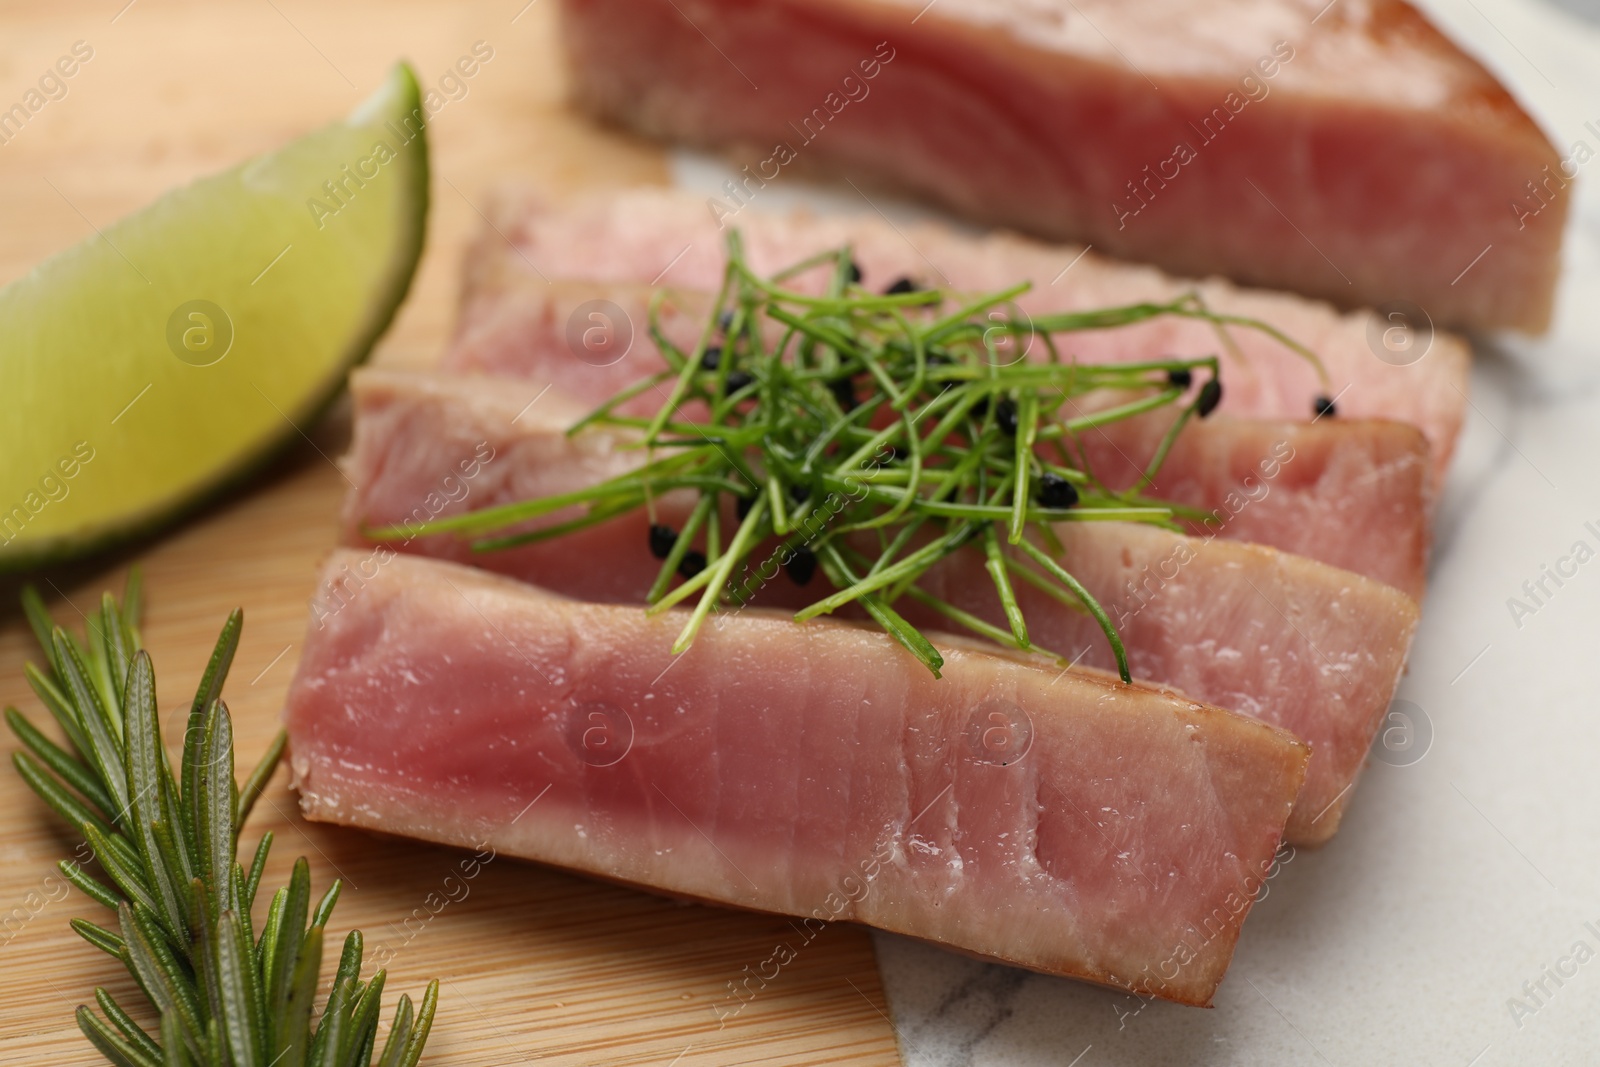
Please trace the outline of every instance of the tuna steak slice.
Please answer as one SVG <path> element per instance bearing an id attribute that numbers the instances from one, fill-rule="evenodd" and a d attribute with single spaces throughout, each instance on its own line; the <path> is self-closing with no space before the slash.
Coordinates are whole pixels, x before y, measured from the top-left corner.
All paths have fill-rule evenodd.
<path id="1" fill-rule="evenodd" d="M 1174 534 L 1154 528 L 1095 522 L 1061 524 L 1067 565 L 1111 612 L 1127 644 L 1133 675 L 1286 728 L 1313 747 L 1306 783 L 1286 833 L 1295 844 L 1317 844 L 1332 837 L 1399 679 L 1418 616 L 1417 602 L 1389 586 L 1303 558 L 1260 547 Z M 639 463 L 640 452 L 618 448 L 629 438 L 606 430 L 566 436 L 570 413 L 552 391 L 528 406 L 540 389 L 501 381 L 365 369 L 352 376 L 356 410 L 354 449 L 343 465 L 356 489 L 347 497 L 343 537 L 348 544 L 364 543 L 360 528 L 424 521 L 430 517 L 584 488 Z M 497 553 L 473 554 L 466 543 L 449 536 L 413 537 L 394 547 L 475 564 L 587 600 L 641 604 L 660 563 L 649 554 L 645 514 L 633 513 L 564 537 Z M 1114 666 L 1105 639 L 1091 619 L 1041 595 L 1025 597 L 1030 629 L 1040 645 L 1095 666 Z M 924 580 L 974 613 L 1003 624 L 980 554 L 953 555 Z M 817 598 L 778 575 L 756 591 L 756 604 L 793 609 Z M 658 500 L 659 520 L 680 527 L 689 498 L 669 495 Z M 939 618 L 922 616 L 918 624 L 941 627 Z M 908 617 L 916 616 L 915 604 L 900 602 Z"/>
<path id="2" fill-rule="evenodd" d="M 1213 512 L 1214 519 L 1192 524 L 1191 533 L 1264 544 L 1390 583 L 1420 601 L 1425 589 L 1433 496 L 1428 441 L 1416 427 L 1394 422 L 1324 418 L 1313 423 L 1217 417 L 1189 424 L 1151 489 L 1153 495 Z M 449 371 L 519 377 L 555 386 L 591 408 L 665 366 L 649 337 L 637 335 L 600 302 L 622 309 L 629 322 L 642 322 L 649 303 L 645 290 L 595 283 L 561 281 L 518 286 L 517 295 L 494 304 L 478 301 L 443 363 Z M 1083 438 L 1086 462 L 1107 484 L 1120 489 L 1135 483 L 1156 451 L 1170 415 L 1158 414 L 1094 431 Z M 662 328 L 680 348 L 694 345 L 707 315 L 705 294 L 673 292 L 661 305 Z M 664 390 L 647 392 L 619 408 L 625 414 L 652 415 L 662 402 Z M 567 322 L 577 320 L 583 327 L 575 341 L 567 339 Z"/>
<path id="3" fill-rule="evenodd" d="M 1002 290 L 1028 279 L 1035 287 L 1017 301 L 1023 313 L 1038 315 L 1175 299 L 1186 292 L 1199 292 L 1211 309 L 1263 320 L 1318 353 L 1330 373 L 1327 391 L 1344 417 L 1393 420 L 1421 427 L 1432 446 L 1436 480 L 1441 483 L 1456 442 L 1467 400 L 1469 349 L 1462 339 L 1363 311 L 1341 314 L 1325 304 L 1281 293 L 1242 289 L 1218 280 L 1199 282 L 1173 278 L 1154 269 L 1107 260 L 1077 247 L 1053 247 L 1003 233 L 974 238 L 937 224 L 895 226 L 876 215 L 822 217 L 764 214 L 752 207 L 727 224 L 741 229 L 749 261 L 758 273 L 776 272 L 820 251 L 851 243 L 866 286 L 879 290 L 906 276 L 919 284 L 968 292 Z M 625 283 L 670 285 L 693 308 L 684 290 L 716 291 L 724 271 L 726 235 L 696 199 L 673 191 L 639 189 L 584 198 L 558 209 L 516 192 L 503 193 L 469 258 L 457 338 L 461 344 L 502 317 L 527 323 L 553 314 L 526 295 L 550 278 L 604 282 L 619 286 L 608 298 L 621 309 L 634 337 L 645 338 L 645 293 Z M 1120 329 L 1061 335 L 1062 356 L 1093 363 L 1221 354 L 1225 389 L 1220 410 L 1232 416 L 1301 421 L 1312 418 L 1315 398 L 1325 390 L 1310 365 L 1258 331 L 1240 328 L 1229 331 L 1241 354 L 1229 355 L 1209 323 L 1167 317 Z M 593 318 L 555 320 L 555 337 L 581 343 Z M 691 313 L 685 329 L 704 321 Z"/>
<path id="4" fill-rule="evenodd" d="M 1196 536 L 1265 545 L 1384 582 L 1420 601 L 1425 591 L 1430 546 L 1432 501 L 1427 443 L 1415 426 L 1383 421 L 1321 420 L 1309 424 L 1218 417 L 1189 424 L 1147 492 L 1156 497 L 1210 511 L 1212 517 L 1187 524 Z M 1092 470 L 1109 485 L 1120 488 L 1135 484 L 1158 446 L 1166 424 L 1146 419 L 1117 424 L 1084 436 L 1082 446 Z"/>
<path id="5" fill-rule="evenodd" d="M 679 659 L 668 651 L 681 619 L 647 617 L 637 608 L 584 604 L 479 571 L 380 551 L 380 555 L 340 552 L 331 557 L 286 708 L 294 780 L 306 817 L 462 846 L 476 846 L 685 897 L 825 921 L 859 921 L 1024 967 L 1204 1006 L 1212 998 L 1273 856 L 1306 761 L 1305 748 L 1284 731 L 1166 692 L 1088 672 L 1046 669 L 947 640 L 945 677 L 936 680 L 879 632 L 826 621 L 804 627 L 754 611 L 709 632 Z"/>
<path id="6" fill-rule="evenodd" d="M 767 0 L 562 0 L 564 38 L 576 99 L 591 112 L 649 135 L 733 149 L 745 172 L 711 208 L 728 221 L 787 169 L 823 169 L 908 189 L 980 221 L 1094 245 L 1107 252 L 1193 276 L 1223 274 L 1245 283 L 1297 290 L 1348 306 L 1414 299 L 1441 322 L 1542 331 L 1550 315 L 1570 179 L 1554 147 L 1503 87 L 1408 4 L 1392 0 L 1328 5 L 1324 0 L 1229 0 L 1198 6 L 1178 0 Z"/>
<path id="7" fill-rule="evenodd" d="M 1319 845 L 1334 836 L 1401 677 L 1418 618 L 1417 604 L 1396 589 L 1306 559 L 1259 546 L 1201 540 L 1132 524 L 1070 523 L 1057 527 L 1065 550 L 1060 559 L 1108 610 L 1126 647 L 1131 674 L 1288 729 L 1313 747 L 1307 779 L 1284 834 L 1296 845 Z M 1097 624 L 1085 614 L 1067 610 L 1032 587 L 1015 590 L 1035 643 L 1087 665 L 1114 670 L 1115 660 Z M 929 592 L 1001 627 L 1006 621 L 991 588 L 985 589 L 981 555 L 972 553 L 954 556 L 920 583 Z M 922 626 L 940 625 L 938 615 L 907 603 L 905 617 Z"/>

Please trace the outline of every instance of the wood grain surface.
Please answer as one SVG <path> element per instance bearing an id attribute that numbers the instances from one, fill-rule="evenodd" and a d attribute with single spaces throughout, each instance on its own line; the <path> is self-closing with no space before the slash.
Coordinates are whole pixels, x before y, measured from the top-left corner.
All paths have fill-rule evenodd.
<path id="1" fill-rule="evenodd" d="M 316 3 L 303 0 L 108 0 L 92 3 L 0 3 L 0 107 L 9 106 L 78 40 L 94 55 L 0 152 L 0 281 L 7 281 L 173 186 L 263 151 L 343 114 L 375 87 L 396 57 L 411 59 L 426 87 L 436 87 L 458 58 L 483 41 L 495 54 L 432 118 L 433 206 L 426 251 L 415 289 L 376 358 L 418 364 L 434 359 L 452 322 L 458 259 L 493 185 L 519 180 L 559 194 L 588 186 L 664 181 L 665 167 L 656 149 L 595 128 L 563 109 L 552 0 L 487 3 Z M 788 920 L 672 902 L 507 859 L 493 860 L 440 908 L 442 884 L 466 854 L 302 821 L 281 771 L 245 832 L 244 849 L 270 828 L 278 839 L 266 884 L 281 885 L 296 854 L 309 856 L 315 886 L 347 880 L 332 929 L 363 928 L 370 951 L 387 950 L 391 990 L 418 994 L 430 976 L 443 979 L 440 1014 L 426 1062 L 442 1064 L 892 1064 L 900 1062 L 868 935 L 856 927 L 832 926 L 803 947 Z M 145 568 L 149 604 L 144 633 L 157 667 L 159 702 L 171 738 L 227 611 L 244 606 L 245 634 L 226 694 L 238 723 L 240 763 L 247 766 L 272 735 L 300 649 L 315 563 L 334 541 L 336 507 L 346 485 L 332 463 L 349 431 L 338 408 L 268 472 L 173 533 L 117 555 L 33 576 L 64 624 L 74 625 L 135 559 Z M 108 916 L 62 882 L 53 865 L 78 843 L 8 767 L 0 768 L 0 1065 L 99 1063 L 71 1017 L 101 983 L 128 1005 L 140 998 L 113 962 L 69 932 L 69 918 Z M 38 654 L 16 608 L 17 584 L 0 581 L 0 701 L 47 719 L 23 679 L 22 663 Z M 789 941 L 799 956 L 738 1015 L 718 1026 L 729 985 Z"/>

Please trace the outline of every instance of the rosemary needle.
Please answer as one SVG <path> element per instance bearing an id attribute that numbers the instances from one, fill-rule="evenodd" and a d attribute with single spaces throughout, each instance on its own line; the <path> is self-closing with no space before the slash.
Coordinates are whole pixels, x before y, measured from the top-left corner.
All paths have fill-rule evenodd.
<path id="1" fill-rule="evenodd" d="M 726 266 L 712 309 L 691 351 L 677 348 L 660 324 L 661 295 L 650 304 L 650 331 L 667 367 L 607 401 L 568 432 L 596 426 L 638 431 L 647 459 L 632 471 L 576 492 L 491 507 L 426 523 L 421 529 L 367 529 L 376 541 L 453 531 L 487 552 L 568 533 L 611 518 L 671 489 L 694 489 L 701 497 L 664 559 L 647 599 L 654 613 L 696 597 L 673 651 L 688 649 L 710 611 L 746 604 L 767 560 L 805 551 L 836 590 L 797 612 L 797 622 L 856 604 L 937 675 L 943 660 L 924 636 L 893 608 L 902 595 L 974 633 L 1020 649 L 1032 648 L 1012 576 L 1090 614 L 1104 632 L 1123 680 L 1130 680 L 1126 655 L 1108 613 L 1071 573 L 1052 523 L 1101 520 L 1152 523 L 1173 528 L 1193 511 L 1144 497 L 1184 425 L 1211 412 L 1221 395 L 1220 362 L 1214 355 L 1117 364 L 1064 362 L 1054 335 L 1127 326 L 1164 316 L 1205 320 L 1229 346 L 1228 326 L 1260 330 L 1327 376 L 1315 354 L 1263 322 L 1210 311 L 1195 293 L 1172 300 L 1035 317 L 1006 313 L 1029 284 L 977 295 L 896 287 L 887 295 L 860 288 L 848 246 L 811 257 L 768 278 L 750 269 L 737 229 L 729 234 Z M 1178 412 L 1136 485 L 1118 492 L 1103 485 L 1065 446 L 1087 431 L 1174 406 Z M 930 567 L 967 546 L 982 553 L 1008 628 L 1003 629 L 931 596 L 916 583 Z M 651 419 L 618 416 L 619 404 L 670 381 L 669 399 Z M 704 535 L 706 566 L 672 586 L 698 535 Z M 821 294 L 789 289 L 790 281 L 815 270 L 826 273 Z M 703 425 L 673 422 L 684 405 L 698 400 L 710 413 Z M 552 528 L 533 521 L 575 505 L 584 513 Z M 736 531 L 724 548 L 717 533 L 732 503 Z M 1042 339 L 1042 359 L 1023 358 L 1034 339 Z M 640 549 L 663 555 L 658 539 Z"/>
<path id="2" fill-rule="evenodd" d="M 325 927 L 341 887 L 337 880 L 312 910 L 309 865 L 298 858 L 288 886 L 276 891 L 259 932 L 251 916 L 273 835 L 264 833 L 246 869 L 237 853 L 240 826 L 281 759 L 285 740 L 281 731 L 242 788 L 234 777 L 233 723 L 220 694 L 240 638 L 243 614 L 236 609 L 225 623 L 190 708 L 179 772 L 174 774 L 162 743 L 152 663 L 138 635 L 139 577 L 134 570 L 121 605 L 108 593 L 87 625 L 86 643 L 55 625 L 34 588 L 24 588 L 23 609 L 45 653 L 45 668 L 27 667 L 28 679 L 69 740 L 70 751 L 47 738 L 13 707 L 4 716 L 23 746 L 12 758 L 25 782 L 85 838 L 105 878 L 86 873 L 74 860 L 59 864 L 65 879 L 117 915 L 113 930 L 76 918 L 72 929 L 125 966 L 161 1019 L 153 1038 L 102 988 L 94 992 L 99 1010 L 78 1006 L 75 1021 L 108 1062 L 124 1067 L 366 1067 L 374 1061 L 384 970 L 361 982 L 362 935 L 350 932 L 325 1010 L 312 1022 Z M 434 980 L 417 1008 L 402 994 L 378 1062 L 385 1067 L 416 1067 L 437 1011 L 438 981 Z"/>

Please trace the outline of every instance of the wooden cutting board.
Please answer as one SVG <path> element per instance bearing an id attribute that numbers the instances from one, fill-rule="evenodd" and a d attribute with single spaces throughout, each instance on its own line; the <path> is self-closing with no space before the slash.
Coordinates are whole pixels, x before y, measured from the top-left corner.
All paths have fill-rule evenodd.
<path id="1" fill-rule="evenodd" d="M 108 0 L 104 2 L 0 7 L 0 110 L 19 99 L 79 40 L 94 54 L 0 151 L 0 282 L 174 186 L 267 149 L 343 114 L 377 85 L 393 59 L 406 56 L 445 103 L 432 117 L 433 206 L 426 254 L 411 297 L 376 358 L 422 364 L 437 354 L 452 321 L 455 278 L 463 244 L 481 223 L 478 209 L 495 183 L 518 179 L 560 194 L 580 187 L 664 181 L 658 150 L 594 128 L 563 109 L 552 0 L 458 3 L 318 3 L 305 0 Z M 464 854 L 301 821 L 282 771 L 247 828 L 246 848 L 266 829 L 278 839 L 266 884 L 281 885 L 295 856 L 307 854 L 319 889 L 338 876 L 347 882 L 332 927 L 364 929 L 370 950 L 391 949 L 389 989 L 418 994 L 429 977 L 442 978 L 441 1010 L 427 1062 L 443 1064 L 564 1064 L 899 1063 L 869 937 L 860 928 L 833 926 L 804 946 L 786 919 L 679 904 L 503 858 L 486 864 L 470 882 L 445 884 Z M 248 764 L 268 743 L 300 651 L 315 562 L 331 546 L 344 483 L 328 458 L 341 452 L 349 428 L 337 411 L 269 473 L 175 532 L 118 557 L 33 576 L 64 624 L 73 625 L 139 561 L 150 593 L 144 634 L 157 664 L 160 706 L 172 738 L 221 622 L 234 605 L 246 609 L 245 635 L 226 694 L 238 722 L 240 764 Z M 63 884 L 53 865 L 78 843 L 8 767 L 0 768 L 0 1064 L 100 1062 L 74 1025 L 71 1012 L 102 983 L 127 1006 L 140 998 L 114 963 L 69 932 L 74 915 L 107 921 L 107 913 Z M 47 719 L 23 679 L 22 663 L 38 654 L 16 607 L 16 582 L 0 581 L 0 701 Z M 787 941 L 799 955 L 744 1011 L 718 1028 L 729 985 Z M 443 80 L 478 41 L 494 52 L 471 79 Z"/>

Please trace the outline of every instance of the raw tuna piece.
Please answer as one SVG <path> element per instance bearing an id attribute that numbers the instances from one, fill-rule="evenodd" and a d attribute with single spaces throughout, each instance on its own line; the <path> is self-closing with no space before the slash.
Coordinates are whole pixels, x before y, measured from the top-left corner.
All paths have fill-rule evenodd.
<path id="1" fill-rule="evenodd" d="M 1313 747 L 1306 781 L 1284 834 L 1296 845 L 1324 844 L 1335 833 L 1400 680 L 1419 615 L 1416 602 L 1394 588 L 1293 555 L 1258 546 L 1186 537 L 1143 525 L 1070 522 L 1056 527 L 1065 548 L 1060 560 L 1109 611 L 1127 650 L 1131 674 L 1288 729 Z M 1114 669 L 1113 655 L 1096 622 L 1030 587 L 1015 589 L 1035 644 L 1087 665 Z M 920 584 L 930 592 L 1002 628 L 1006 619 L 983 571 L 981 554 L 957 554 L 930 572 Z M 904 616 L 922 626 L 940 625 L 939 615 L 906 603 Z"/>
<path id="2" fill-rule="evenodd" d="M 828 620 L 803 627 L 753 610 L 706 634 L 680 659 L 668 651 L 683 617 L 649 619 L 637 608 L 583 604 L 476 570 L 418 558 L 338 552 L 326 563 L 320 595 L 286 707 L 294 779 L 306 817 L 518 856 L 694 899 L 805 917 L 804 926 L 845 919 L 920 937 L 1000 961 L 1203 1006 L 1224 974 L 1245 915 L 1271 865 L 1307 756 L 1289 734 L 1184 697 L 1081 670 L 1058 672 L 947 640 L 944 678 L 935 679 L 882 633 Z"/>
<path id="3" fill-rule="evenodd" d="M 1558 152 L 1502 86 L 1404 2 L 1328 3 L 1324 0 L 1228 0 L 1198 6 L 1181 0 L 777 0 L 562 0 L 564 36 L 576 99 L 590 111 L 649 135 L 727 147 L 748 167 L 718 212 L 728 217 L 788 169 L 821 169 L 909 189 L 976 219 L 1067 240 L 1192 276 L 1225 275 L 1249 284 L 1296 290 L 1350 306 L 1410 298 L 1441 322 L 1541 331 L 1548 322 L 1569 195 Z"/>
<path id="4" fill-rule="evenodd" d="M 560 430 L 575 420 L 580 409 L 537 384 L 367 367 L 352 373 L 351 386 L 356 408 L 352 449 L 340 464 L 354 487 L 346 497 L 342 518 L 342 541 L 362 545 L 361 526 L 410 525 L 487 506 L 580 489 L 629 469 L 639 458 L 617 449 L 620 438 L 603 430 L 569 437 Z M 473 564 L 528 579 L 545 574 L 544 585 L 566 595 L 592 601 L 643 603 L 654 569 L 633 561 L 647 542 L 647 517 L 640 511 L 587 529 L 581 538 L 563 538 L 496 553 L 474 554 L 466 542 L 449 536 L 423 536 L 391 544 L 406 550 Z M 663 508 L 685 507 L 693 498 L 681 493 L 662 497 Z M 575 510 L 556 514 L 557 521 L 579 515 Z"/>
<path id="5" fill-rule="evenodd" d="M 1316 844 L 1332 836 L 1400 676 L 1418 616 L 1417 603 L 1395 588 L 1299 557 L 1250 545 L 1178 535 L 1147 527 L 1099 523 L 1063 523 L 1058 529 L 1068 548 L 1063 560 L 1119 622 L 1135 677 L 1180 688 L 1194 697 L 1249 714 L 1290 730 L 1314 749 L 1306 785 L 1286 833 L 1297 844 Z M 345 510 L 345 541 L 363 544 L 360 530 L 584 488 L 639 462 L 640 452 L 618 449 L 628 436 L 603 430 L 566 437 L 569 414 L 551 392 L 528 407 L 538 388 L 521 383 L 366 369 L 352 379 L 357 408 L 354 448 L 344 467 L 355 486 Z M 639 511 L 561 538 L 496 553 L 473 554 L 466 542 L 444 535 L 410 538 L 395 547 L 475 564 L 589 600 L 641 604 L 660 563 L 648 553 L 647 518 Z M 1041 595 L 1023 594 L 1036 643 L 1094 666 L 1113 666 L 1105 639 L 1091 619 Z M 923 584 L 991 621 L 1004 625 L 979 553 L 964 551 L 929 573 Z M 799 607 L 817 597 L 776 575 L 754 595 L 763 606 Z M 440 494 L 441 479 L 473 455 L 492 455 L 459 492 Z M 680 494 L 658 499 L 658 520 L 680 527 L 691 498 Z M 946 624 L 903 600 L 904 613 L 930 627 Z"/>
<path id="6" fill-rule="evenodd" d="M 754 270 L 771 273 L 825 249 L 852 243 L 866 286 L 880 290 L 901 278 L 960 291 L 996 291 L 1030 279 L 1035 287 L 1017 303 L 1029 315 L 1173 300 L 1185 292 L 1199 292 L 1211 309 L 1261 319 L 1320 354 L 1331 378 L 1327 390 L 1342 417 L 1406 422 L 1421 427 L 1431 444 L 1437 482 L 1444 478 L 1466 406 L 1469 351 L 1463 340 L 1440 331 L 1425 337 L 1367 311 L 1340 314 L 1324 304 L 1280 293 L 1240 289 L 1226 282 L 1177 280 L 1151 268 L 1109 261 L 1077 247 L 1052 247 L 1003 233 L 974 238 L 939 225 L 892 226 L 877 215 L 818 217 L 764 214 L 752 207 L 728 222 L 740 228 Z M 533 274 L 530 264 L 549 278 L 666 285 L 676 290 L 716 291 L 723 273 L 726 237 L 699 201 L 678 192 L 641 189 L 587 198 L 559 210 L 513 192 L 503 196 L 469 259 L 457 342 L 518 344 L 516 330 L 491 331 L 492 321 L 548 322 L 547 333 L 565 342 L 568 322 L 539 300 L 562 301 L 565 289 Z M 1297 421 L 1310 419 L 1323 388 L 1310 365 L 1256 330 L 1232 329 L 1243 359 L 1228 355 L 1213 328 L 1202 322 L 1165 317 L 1132 327 L 1063 336 L 1062 355 L 1091 363 L 1216 354 L 1223 356 L 1224 396 L 1219 411 L 1235 416 Z M 622 286 L 609 297 L 629 318 L 635 338 L 645 338 L 645 290 Z"/>
<path id="7" fill-rule="evenodd" d="M 1390 584 L 1420 601 L 1425 591 L 1432 508 L 1427 443 L 1415 427 L 1394 422 L 1323 419 L 1310 424 L 1216 417 L 1187 426 L 1147 492 L 1155 497 L 1209 510 L 1213 517 L 1187 525 L 1196 536 L 1266 545 Z M 1157 447 L 1166 423 L 1132 419 L 1082 438 L 1090 468 L 1108 484 L 1120 488 L 1135 484 Z"/>
<path id="8" fill-rule="evenodd" d="M 1303 555 L 1392 584 L 1419 600 L 1424 592 L 1433 494 L 1428 443 L 1416 427 L 1394 422 L 1323 417 L 1314 423 L 1217 417 L 1190 423 L 1150 492 L 1176 502 L 1214 511 L 1220 520 L 1193 524 L 1194 533 L 1260 543 Z M 519 377 L 549 383 L 592 408 L 664 366 L 653 342 L 637 328 L 649 306 L 648 291 L 624 284 L 560 282 L 517 284 L 504 300 L 474 300 L 443 365 L 449 370 Z M 1170 415 L 1158 413 L 1144 419 L 1114 425 L 1083 438 L 1089 466 L 1110 485 L 1120 489 L 1137 481 L 1169 424 Z M 708 316 L 709 297 L 702 293 L 673 291 L 660 308 L 666 334 L 683 349 L 692 348 Z M 668 390 L 647 391 L 619 409 L 625 414 L 654 414 Z"/>
<path id="9" fill-rule="evenodd" d="M 658 290 L 636 283 L 559 279 L 548 281 L 497 272 L 492 278 L 483 272 L 490 264 L 474 263 L 470 290 L 465 294 L 455 334 L 439 365 L 445 371 L 553 382 L 562 393 L 591 408 L 666 367 L 648 331 L 648 309 Z M 664 290 L 658 313 L 663 331 L 678 348 L 689 352 L 697 343 L 711 312 L 712 295 L 701 290 Z M 633 398 L 616 408 L 621 415 L 652 415 L 665 400 L 665 388 Z"/>

